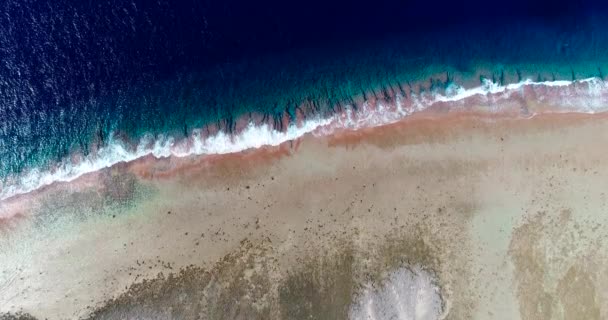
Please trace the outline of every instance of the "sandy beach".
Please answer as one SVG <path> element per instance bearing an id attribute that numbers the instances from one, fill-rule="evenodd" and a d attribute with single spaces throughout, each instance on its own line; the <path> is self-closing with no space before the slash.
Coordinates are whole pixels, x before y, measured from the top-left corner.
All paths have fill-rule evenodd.
<path id="1" fill-rule="evenodd" d="M 382 287 L 409 276 L 422 281 L 418 293 L 433 289 L 441 300 L 437 316 L 408 315 L 402 319 L 608 319 L 608 245 L 607 216 L 608 165 L 605 148 L 608 143 L 608 116 L 604 114 L 547 114 L 529 118 L 460 112 L 437 114 L 418 113 L 392 125 L 319 137 L 307 136 L 291 143 L 228 155 L 157 159 L 149 157 L 84 176 L 73 182 L 57 184 L 3 204 L 18 215 L 12 219 L 0 220 L 0 319 L 10 319 L 28 314 L 38 319 L 133 319 L 363 319 L 379 312 Z"/>

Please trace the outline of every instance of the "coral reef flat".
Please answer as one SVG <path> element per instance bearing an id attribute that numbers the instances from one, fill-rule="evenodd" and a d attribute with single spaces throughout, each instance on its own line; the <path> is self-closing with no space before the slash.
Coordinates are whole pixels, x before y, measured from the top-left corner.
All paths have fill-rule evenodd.
<path id="1" fill-rule="evenodd" d="M 264 147 L 226 155 L 157 158 L 146 157 L 83 176 L 71 182 L 57 183 L 1 204 L 20 213 L 0 222 L 0 319 L 134 319 L 366 319 L 371 316 L 400 314 L 403 319 L 598 319 L 608 318 L 608 274 L 606 216 L 608 173 L 604 147 L 608 142 L 608 116 L 604 114 L 542 114 L 529 118 L 473 112 L 433 113 L 414 114 L 394 124 L 319 137 L 310 135 L 273 147 Z M 382 304 L 389 298 L 399 303 Z"/>

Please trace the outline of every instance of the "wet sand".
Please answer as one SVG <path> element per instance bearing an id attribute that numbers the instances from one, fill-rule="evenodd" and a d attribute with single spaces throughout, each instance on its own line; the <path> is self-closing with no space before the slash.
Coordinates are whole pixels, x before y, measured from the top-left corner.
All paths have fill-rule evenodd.
<path id="1" fill-rule="evenodd" d="M 25 313 L 41 319 L 95 318 L 274 319 L 339 319 L 353 317 L 353 306 L 368 288 L 381 287 L 396 269 L 422 270 L 432 276 L 442 298 L 442 316 L 447 319 L 599 319 L 608 317 L 608 282 L 606 192 L 608 188 L 608 164 L 604 148 L 608 141 L 608 115 L 552 114 L 526 119 L 457 112 L 448 114 L 421 113 L 393 125 L 319 138 L 308 136 L 296 142 L 224 156 L 156 160 L 149 158 L 119 165 L 70 183 L 58 184 L 10 203 L 12 210 L 21 210 L 16 221 L 2 221 L 0 253 L 0 313 Z"/>

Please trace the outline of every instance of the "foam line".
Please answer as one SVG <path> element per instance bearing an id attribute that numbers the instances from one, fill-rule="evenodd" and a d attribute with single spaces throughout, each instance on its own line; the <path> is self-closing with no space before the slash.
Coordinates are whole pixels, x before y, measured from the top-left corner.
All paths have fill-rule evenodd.
<path id="1" fill-rule="evenodd" d="M 275 146 L 310 133 L 317 135 L 328 135 L 340 129 L 349 129 L 353 130 L 393 123 L 411 114 L 425 109 L 438 103 L 466 103 L 468 99 L 481 98 L 491 102 L 507 99 L 514 93 L 520 93 L 527 89 L 536 90 L 541 93 L 537 98 L 545 102 L 552 99 L 543 95 L 546 90 L 560 90 L 553 99 L 560 105 L 569 107 L 564 111 L 592 113 L 608 109 L 608 89 L 602 80 L 597 77 L 574 81 L 558 81 L 536 82 L 529 80 L 503 86 L 487 80 L 483 82 L 481 86 L 468 89 L 452 84 L 442 93 L 433 93 L 413 94 L 407 98 L 398 94 L 392 102 L 365 103 L 356 109 L 348 105 L 343 112 L 326 118 L 307 119 L 299 125 L 291 124 L 283 131 L 274 130 L 268 124 L 256 125 L 251 123 L 238 134 L 232 135 L 222 132 L 209 136 L 203 135 L 202 129 L 194 130 L 190 137 L 179 141 L 169 136 L 144 136 L 134 148 L 112 135 L 105 146 L 78 161 L 65 159 L 50 170 L 32 169 L 17 176 L 9 177 L 3 185 L 0 184 L 0 200 L 4 200 L 13 196 L 27 193 L 56 182 L 66 182 L 71 181 L 85 174 L 107 168 L 121 162 L 127 162 L 151 155 L 157 158 L 170 157 L 184 157 L 192 155 L 227 154 L 264 146 Z"/>

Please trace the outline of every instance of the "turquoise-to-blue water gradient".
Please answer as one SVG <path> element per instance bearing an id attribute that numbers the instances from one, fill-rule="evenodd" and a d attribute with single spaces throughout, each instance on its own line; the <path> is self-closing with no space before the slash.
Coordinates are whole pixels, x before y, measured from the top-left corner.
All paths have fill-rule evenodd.
<path id="1" fill-rule="evenodd" d="M 38 1 L 7 1 L 0 10 L 0 178 L 5 180 L 33 169 L 45 170 L 74 153 L 86 155 L 106 142 L 113 132 L 135 141 L 145 135 L 188 136 L 194 129 L 217 123 L 229 132 L 239 117 L 252 113 L 294 121 L 297 109 L 305 102 L 315 106 L 313 113 L 328 114 L 360 98 L 383 95 L 388 88 L 408 85 L 416 90 L 443 92 L 452 81 L 464 86 L 475 86 L 485 79 L 501 84 L 513 83 L 528 79 L 535 81 L 572 80 L 594 77 L 604 79 L 608 68 L 608 20 L 602 10 L 554 9 L 563 4 L 513 5 L 504 9 L 508 14 L 491 14 L 501 10 L 476 2 L 465 8 L 449 6 L 439 14 L 424 10 L 420 4 L 381 3 L 375 10 L 370 4 L 346 3 L 331 5 L 327 11 L 321 2 L 297 6 L 275 3 L 253 5 L 236 2 L 130 2 Z M 276 123 L 277 129 L 287 124 Z"/>

